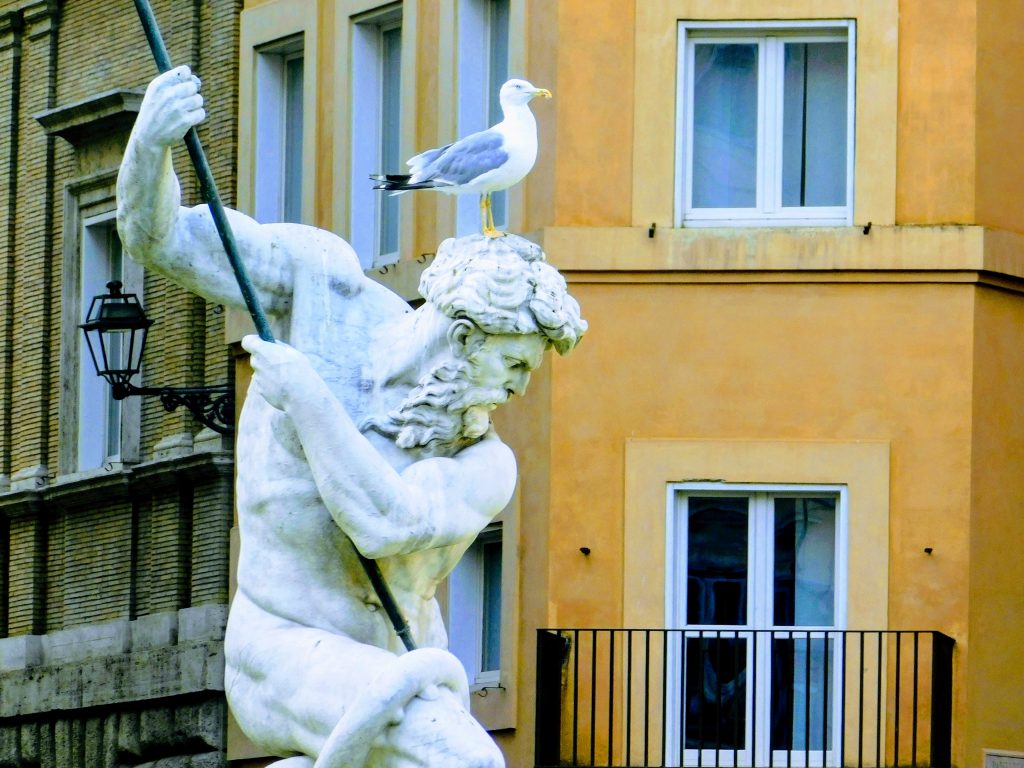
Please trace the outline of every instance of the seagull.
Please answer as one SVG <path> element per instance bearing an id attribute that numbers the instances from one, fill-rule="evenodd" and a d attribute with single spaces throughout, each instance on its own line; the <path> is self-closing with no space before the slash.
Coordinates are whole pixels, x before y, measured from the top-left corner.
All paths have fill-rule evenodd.
<path id="1" fill-rule="evenodd" d="M 552 98 L 551 92 L 520 79 L 512 79 L 503 84 L 499 93 L 499 100 L 503 113 L 503 120 L 489 129 L 472 134 L 445 146 L 428 150 L 409 159 L 406 163 L 410 170 L 408 175 L 389 174 L 371 175 L 371 179 L 380 182 L 373 187 L 397 194 L 410 190 L 433 189 L 449 194 L 480 194 L 481 230 L 488 237 L 499 237 L 505 234 L 495 228 L 491 206 L 491 193 L 509 188 L 523 179 L 533 166 L 537 153 L 537 131 L 535 119 L 528 105 L 534 97 Z"/>

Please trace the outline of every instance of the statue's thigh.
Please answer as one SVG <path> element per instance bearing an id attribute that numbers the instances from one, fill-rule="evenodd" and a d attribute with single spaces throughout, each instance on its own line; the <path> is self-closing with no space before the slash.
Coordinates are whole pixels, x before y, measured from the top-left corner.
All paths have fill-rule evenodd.
<path id="1" fill-rule="evenodd" d="M 227 693 L 233 714 L 246 734 L 258 745 L 280 755 L 296 751 L 315 755 L 347 710 L 350 702 L 396 657 L 389 652 L 317 629 L 293 626 L 269 628 L 247 636 L 244 642 L 230 642 L 227 655 Z"/>

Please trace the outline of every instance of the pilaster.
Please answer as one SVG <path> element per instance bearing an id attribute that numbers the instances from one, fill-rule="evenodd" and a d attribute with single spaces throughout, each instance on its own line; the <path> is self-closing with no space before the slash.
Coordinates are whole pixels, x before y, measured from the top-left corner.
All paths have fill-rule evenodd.
<path id="1" fill-rule="evenodd" d="M 21 91 L 17 121 L 19 182 L 15 216 L 16 232 L 12 254 L 15 261 L 13 292 L 12 372 L 16 373 L 19 386 L 13 391 L 12 405 L 16 420 L 12 426 L 12 473 L 26 468 L 48 466 L 51 407 L 55 386 L 51 373 L 55 353 L 51 341 L 53 296 L 60 287 L 53 284 L 54 262 L 60 259 L 54 248 L 54 138 L 41 133 L 33 115 L 53 107 L 56 74 L 57 38 L 60 4 L 54 0 L 40 0 L 23 7 L 22 76 L 16 86 Z"/>
<path id="2" fill-rule="evenodd" d="M 17 126 L 19 117 L 21 48 L 23 23 L 21 13 L 9 12 L 0 15 L 0 81 L 11 84 L 5 98 L 0 99 L 0 172 L 5 183 L 0 184 L 0 319 L 0 397 L 0 490 L 8 485 L 11 470 L 12 423 L 13 415 L 12 398 L 14 383 L 13 363 L 14 295 L 15 265 L 15 220 L 18 185 L 18 168 L 16 160 L 18 148 L 18 135 Z"/>

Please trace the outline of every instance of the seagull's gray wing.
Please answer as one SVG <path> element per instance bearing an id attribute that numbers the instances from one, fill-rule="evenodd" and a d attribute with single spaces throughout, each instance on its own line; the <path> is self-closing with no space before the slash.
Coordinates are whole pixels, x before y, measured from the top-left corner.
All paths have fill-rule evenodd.
<path id="1" fill-rule="evenodd" d="M 503 147 L 503 136 L 495 130 L 487 130 L 472 134 L 454 143 L 424 168 L 424 177 L 455 186 L 468 183 L 481 175 L 502 165 L 508 160 L 508 154 Z"/>

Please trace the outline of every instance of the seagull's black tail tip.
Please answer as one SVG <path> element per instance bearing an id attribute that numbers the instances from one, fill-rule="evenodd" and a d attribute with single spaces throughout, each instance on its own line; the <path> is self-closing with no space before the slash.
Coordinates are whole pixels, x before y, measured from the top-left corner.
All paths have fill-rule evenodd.
<path id="1" fill-rule="evenodd" d="M 379 183 L 375 184 L 373 189 L 377 190 L 392 191 L 402 191 L 434 188 L 440 185 L 433 181 L 426 181 L 410 183 L 411 175 L 385 174 L 371 174 L 370 179 Z"/>

